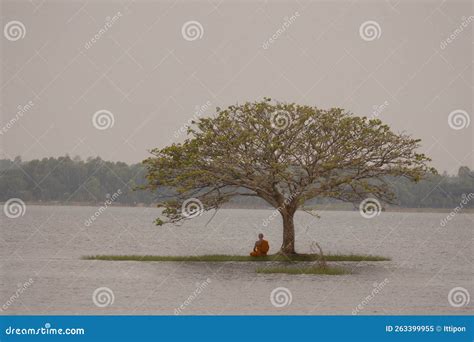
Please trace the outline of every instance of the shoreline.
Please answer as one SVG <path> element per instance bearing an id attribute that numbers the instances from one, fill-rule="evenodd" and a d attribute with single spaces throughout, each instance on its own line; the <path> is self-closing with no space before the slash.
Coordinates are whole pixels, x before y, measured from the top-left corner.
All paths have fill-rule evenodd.
<path id="1" fill-rule="evenodd" d="M 389 207 L 385 207 L 383 212 L 396 212 L 419 213 L 444 213 L 448 214 L 454 210 L 454 208 L 426 208 L 404 207 L 398 207 L 393 206 Z M 55 202 L 24 202 L 28 206 L 43 206 L 48 207 L 52 206 L 61 207 L 99 207 L 104 205 L 104 202 L 99 202 L 95 203 L 89 202 L 71 202 L 67 203 Z M 306 207 L 306 210 L 323 211 L 359 211 L 347 205 L 318 205 Z M 237 204 L 227 204 L 220 209 L 254 210 L 276 210 L 268 206 L 256 206 Z M 115 203 L 108 205 L 108 207 L 126 208 L 150 208 L 159 209 L 154 205 L 143 203 L 139 203 L 135 205 Z M 474 214 L 474 208 L 465 208 L 458 214 Z M 0 202 L 0 205 L 4 205 L 6 202 Z"/>

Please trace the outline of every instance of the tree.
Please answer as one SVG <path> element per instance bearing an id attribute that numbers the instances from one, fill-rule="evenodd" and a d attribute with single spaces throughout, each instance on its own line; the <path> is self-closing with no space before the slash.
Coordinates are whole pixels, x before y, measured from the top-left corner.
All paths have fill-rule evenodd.
<path id="1" fill-rule="evenodd" d="M 324 197 L 354 202 L 371 197 L 390 203 L 394 200 L 394 193 L 387 181 L 387 176 L 400 176 L 418 182 L 425 174 L 436 171 L 426 165 L 431 160 L 423 154 L 416 152 L 420 141 L 402 133 L 397 134 L 379 120 L 354 116 L 340 108 L 325 110 L 293 103 L 274 103 L 266 97 L 263 101 L 232 106 L 225 109 L 217 108 L 217 114 L 213 117 L 200 119 L 188 128 L 188 139 L 181 143 L 150 151 L 152 156 L 143 161 L 147 169 L 147 188 L 153 191 L 162 187 L 175 189 L 175 197 L 161 202 L 157 205 L 164 208 L 162 213 L 167 219 L 157 218 L 156 224 L 172 223 L 193 217 L 196 213 L 218 208 L 234 196 L 255 196 L 263 199 L 281 214 L 283 222 L 283 240 L 280 253 L 295 254 L 295 240 L 294 217 L 296 210 L 311 198 Z"/>
<path id="2" fill-rule="evenodd" d="M 472 173 L 469 167 L 465 166 L 461 166 L 458 170 L 458 177 L 462 178 L 466 178 L 472 175 L 470 174 Z"/>

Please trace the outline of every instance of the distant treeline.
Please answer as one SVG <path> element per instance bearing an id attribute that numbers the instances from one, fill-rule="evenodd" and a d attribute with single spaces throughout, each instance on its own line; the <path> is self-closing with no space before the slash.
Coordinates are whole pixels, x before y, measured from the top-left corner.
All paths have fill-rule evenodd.
<path id="1" fill-rule="evenodd" d="M 0 160 L 0 201 L 5 201 L 11 198 L 20 198 L 27 202 L 98 203 L 112 198 L 114 203 L 126 205 L 149 204 L 155 203 L 161 198 L 170 194 L 167 192 L 152 193 L 148 191 L 138 190 L 132 190 L 146 183 L 145 177 L 146 171 L 142 164 L 135 164 L 129 165 L 122 162 L 112 162 L 104 161 L 99 157 L 83 160 L 78 157 L 65 156 L 57 158 L 45 158 L 41 160 L 23 161 L 18 156 L 13 160 L 6 159 Z M 456 176 L 450 176 L 446 174 L 434 176 L 415 184 L 402 178 L 394 178 L 388 179 L 394 188 L 397 195 L 398 204 L 402 207 L 419 208 L 453 208 L 459 205 L 464 196 L 474 192 L 474 172 L 465 166 L 460 168 Z M 327 198 L 310 201 L 310 204 L 327 203 Z M 248 201 L 248 197 L 237 199 L 238 204 L 244 204 Z M 462 206 L 474 208 L 474 200 Z M 119 189 L 121 194 L 116 195 Z"/>
<path id="2" fill-rule="evenodd" d="M 18 157 L 13 160 L 0 160 L 0 201 L 5 201 L 12 197 L 20 198 L 24 201 L 43 202 L 79 202 L 90 203 L 102 202 L 111 197 L 120 190 L 121 194 L 114 199 L 114 203 L 132 205 L 143 203 L 152 203 L 155 197 L 150 191 L 132 191 L 136 187 L 145 184 L 145 168 L 140 164 L 129 165 L 122 162 L 113 162 L 105 161 L 98 157 L 81 160 L 78 156 L 72 159 L 68 156 L 56 158 L 46 158 L 24 162 Z"/>

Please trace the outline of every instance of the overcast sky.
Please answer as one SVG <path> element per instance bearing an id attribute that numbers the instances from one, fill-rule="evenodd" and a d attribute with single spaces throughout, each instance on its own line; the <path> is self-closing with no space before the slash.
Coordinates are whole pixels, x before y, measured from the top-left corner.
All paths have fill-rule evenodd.
<path id="1" fill-rule="evenodd" d="M 180 130 L 193 116 L 210 116 L 217 107 L 261 99 L 265 96 L 280 101 L 291 101 L 323 108 L 342 107 L 358 115 L 379 117 L 396 131 L 403 131 L 422 139 L 423 151 L 433 158 L 433 165 L 441 171 L 456 172 L 460 164 L 474 168 L 473 145 L 473 59 L 472 53 L 474 18 L 473 1 L 267 1 L 115 1 L 17 0 L 1 2 L 1 119 L 0 124 L 1 158 L 12 158 L 19 155 L 25 160 L 59 155 L 99 156 L 107 160 L 138 162 L 147 156 L 147 150 L 185 139 Z"/>

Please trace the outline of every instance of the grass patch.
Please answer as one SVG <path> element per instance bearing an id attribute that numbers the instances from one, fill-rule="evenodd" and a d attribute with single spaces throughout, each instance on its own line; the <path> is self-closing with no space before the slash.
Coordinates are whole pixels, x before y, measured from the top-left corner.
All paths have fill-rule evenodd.
<path id="1" fill-rule="evenodd" d="M 275 261 L 286 262 L 309 261 L 317 261 L 320 257 L 316 254 L 299 254 L 287 256 L 275 254 L 262 257 L 254 257 L 238 255 L 212 255 L 190 256 L 166 256 L 144 255 L 95 255 L 81 257 L 85 260 L 97 260 L 120 261 L 156 261 L 177 262 L 181 261 L 194 262 L 256 262 Z M 379 256 L 350 254 L 346 255 L 343 254 L 325 255 L 326 261 L 387 261 L 391 259 Z"/>
<path id="2" fill-rule="evenodd" d="M 324 275 L 338 275 L 349 274 L 349 271 L 339 267 L 328 267 L 309 266 L 305 267 L 279 267 L 257 268 L 255 273 L 270 274 L 289 274 L 296 275 L 301 274 Z"/>

